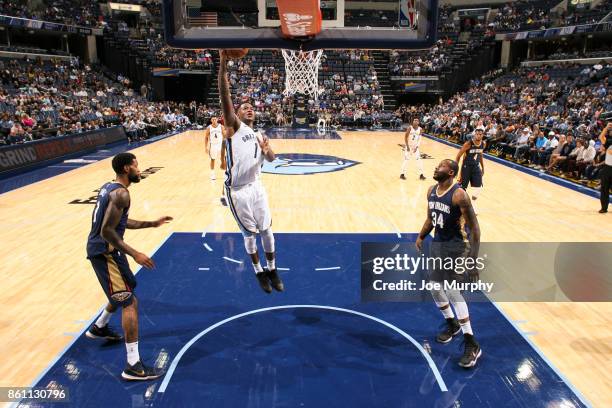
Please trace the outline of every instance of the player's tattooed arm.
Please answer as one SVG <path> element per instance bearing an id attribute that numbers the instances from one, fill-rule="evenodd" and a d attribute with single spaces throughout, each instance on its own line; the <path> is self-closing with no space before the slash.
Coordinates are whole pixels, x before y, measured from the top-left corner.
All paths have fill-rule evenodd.
<path id="1" fill-rule="evenodd" d="M 169 216 L 164 216 L 154 221 L 140 221 L 128 219 L 127 224 L 127 229 L 135 229 L 152 228 L 156 228 L 173 220 L 173 217 Z"/>
<path id="2" fill-rule="evenodd" d="M 130 206 L 130 199 L 129 194 L 126 189 L 121 188 L 111 192 L 109 198 L 109 203 L 105 213 L 101 228 L 101 237 L 116 249 L 133 257 L 139 252 L 137 251 L 124 242 L 117 232 L 116 228 L 120 221 L 124 209 Z"/>
<path id="3" fill-rule="evenodd" d="M 478 221 L 467 192 L 465 190 L 458 188 L 454 193 L 452 198 L 453 204 L 459 206 L 466 225 L 469 229 L 470 233 L 469 239 L 470 245 L 470 252 L 469 257 L 474 259 L 478 256 L 480 243 L 480 230 Z"/>
<path id="4" fill-rule="evenodd" d="M 427 216 L 426 220 L 420 232 L 415 244 L 416 248 L 420 251 L 422 250 L 422 244 L 424 240 L 430 233 L 433 229 L 433 221 L 429 209 L 428 205 L 426 211 Z M 434 187 L 430 187 L 428 190 L 427 197 L 431 194 L 431 192 Z"/>
<path id="5" fill-rule="evenodd" d="M 238 131 L 240 124 L 240 122 L 235 113 L 232 101 L 228 78 L 227 77 L 227 63 L 228 59 L 224 50 L 220 50 L 220 60 L 218 78 L 218 82 L 221 106 L 226 127 L 228 127 L 227 137 L 231 137 L 234 133 L 228 130 Z"/>

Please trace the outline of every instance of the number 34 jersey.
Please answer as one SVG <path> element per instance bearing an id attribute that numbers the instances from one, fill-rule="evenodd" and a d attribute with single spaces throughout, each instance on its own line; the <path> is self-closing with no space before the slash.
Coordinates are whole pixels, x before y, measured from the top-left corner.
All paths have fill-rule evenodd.
<path id="1" fill-rule="evenodd" d="M 462 214 L 459 205 L 453 205 L 452 200 L 453 195 L 456 190 L 462 186 L 455 184 L 442 195 L 438 195 L 437 184 L 433 187 L 428 198 L 428 210 L 435 228 L 434 241 L 441 242 L 459 240 L 465 240 L 466 236 L 462 222 Z"/>

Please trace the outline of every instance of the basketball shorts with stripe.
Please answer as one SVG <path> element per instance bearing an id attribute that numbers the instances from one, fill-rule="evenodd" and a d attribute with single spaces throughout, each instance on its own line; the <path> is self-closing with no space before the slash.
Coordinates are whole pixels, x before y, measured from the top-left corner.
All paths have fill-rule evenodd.
<path id="1" fill-rule="evenodd" d="M 254 182 L 238 188 L 234 187 L 226 188 L 226 192 L 230 209 L 243 234 L 247 236 L 270 228 L 272 223 L 271 213 L 269 207 L 267 194 L 261 182 L 258 180 Z"/>
<path id="2" fill-rule="evenodd" d="M 115 250 L 111 253 L 96 255 L 89 258 L 98 279 L 110 303 L 114 306 L 118 307 L 127 306 L 131 304 L 133 300 L 133 291 L 137 284 L 136 279 L 130 268 L 126 255 Z"/>

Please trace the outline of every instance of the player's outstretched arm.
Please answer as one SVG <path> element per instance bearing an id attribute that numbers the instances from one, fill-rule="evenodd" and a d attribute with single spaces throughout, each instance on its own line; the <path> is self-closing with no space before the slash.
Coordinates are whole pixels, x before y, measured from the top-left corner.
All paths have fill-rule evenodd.
<path id="1" fill-rule="evenodd" d="M 116 249 L 129 255 L 139 264 L 149 268 L 154 268 L 154 263 L 150 258 L 144 254 L 139 252 L 127 244 L 119 235 L 115 230 L 120 221 L 124 209 L 128 207 L 130 203 L 130 198 L 126 189 L 117 189 L 110 193 L 108 207 L 105 213 L 101 228 L 101 237 Z"/>
<path id="2" fill-rule="evenodd" d="M 470 245 L 470 252 L 469 256 L 474 259 L 478 256 L 480 243 L 480 230 L 478 221 L 469 197 L 466 191 L 462 189 L 456 189 L 452 198 L 453 204 L 459 206 L 466 225 L 469 229 L 470 233 L 469 239 Z"/>
<path id="3" fill-rule="evenodd" d="M 415 244 L 416 248 L 420 251 L 422 250 L 422 243 L 426 237 L 430 234 L 434 227 L 432 218 L 429 209 L 428 205 L 426 211 L 427 216 L 426 220 L 420 232 Z M 427 198 L 431 194 L 431 190 L 436 187 L 431 187 L 428 189 Z"/>
<path id="4" fill-rule="evenodd" d="M 240 122 L 235 113 L 232 101 L 228 78 L 227 77 L 227 63 L 228 59 L 225 50 L 220 50 L 220 63 L 218 76 L 218 80 L 220 99 L 224 120 L 224 125 L 236 132 L 240 126 Z M 229 138 L 232 135 L 228 135 Z"/>
<path id="5" fill-rule="evenodd" d="M 140 221 L 128 219 L 127 224 L 127 229 L 135 229 L 152 228 L 156 228 L 169 222 L 173 220 L 173 217 L 169 216 L 164 216 L 154 221 Z"/>

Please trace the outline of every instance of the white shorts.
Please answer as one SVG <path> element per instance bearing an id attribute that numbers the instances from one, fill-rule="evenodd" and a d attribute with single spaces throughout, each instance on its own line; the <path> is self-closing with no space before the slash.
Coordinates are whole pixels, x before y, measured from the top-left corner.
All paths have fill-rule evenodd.
<path id="1" fill-rule="evenodd" d="M 414 147 L 407 147 L 409 148 L 404 148 L 403 151 L 404 159 L 407 160 L 408 160 L 413 157 L 418 160 L 419 158 L 420 160 L 420 152 L 419 147 L 417 147 L 415 152 L 412 152 L 413 148 Z"/>
<path id="2" fill-rule="evenodd" d="M 271 213 L 269 207 L 267 194 L 262 184 L 259 180 L 252 183 L 239 187 L 226 187 L 226 192 L 229 207 L 243 234 L 247 236 L 253 234 L 269 229 L 272 223 Z"/>
<path id="3" fill-rule="evenodd" d="M 221 148 L 222 150 L 221 144 L 217 145 L 211 145 L 209 155 L 211 160 L 219 160 L 221 155 Z"/>

